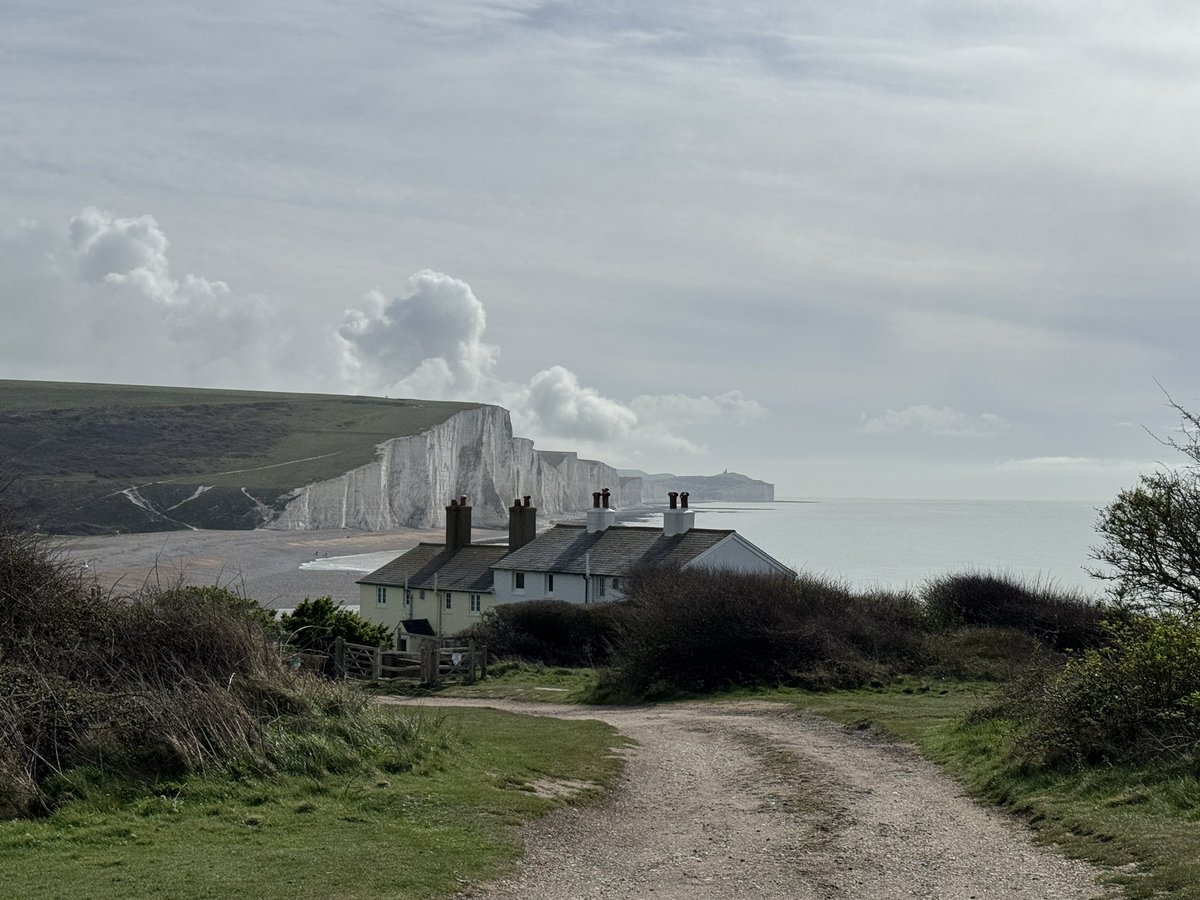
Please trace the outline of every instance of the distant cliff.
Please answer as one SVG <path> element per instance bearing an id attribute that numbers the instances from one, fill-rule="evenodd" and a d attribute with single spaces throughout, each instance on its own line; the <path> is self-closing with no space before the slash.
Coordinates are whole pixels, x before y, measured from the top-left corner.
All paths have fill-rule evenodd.
<path id="1" fill-rule="evenodd" d="M 693 502 L 752 501 L 774 501 L 774 484 L 736 473 L 726 472 L 721 474 L 711 476 L 695 475 L 681 476 L 663 473 L 659 474 L 636 473 L 635 477 L 639 480 L 642 496 L 650 503 L 657 504 L 665 502 L 668 491 L 689 492 L 689 500 Z"/>
<path id="2" fill-rule="evenodd" d="M 693 501 L 773 501 L 774 485 L 731 472 L 712 476 L 683 476 L 621 472 L 606 463 L 579 458 L 575 452 L 537 450 L 531 440 L 513 436 L 509 412 L 499 407 L 480 407 L 463 411 L 421 433 L 388 440 L 379 446 L 376 460 L 337 477 L 299 488 L 287 499 L 281 513 L 264 527 L 286 529 L 347 528 L 382 530 L 404 527 L 429 527 L 443 524 L 445 507 L 451 497 L 468 496 L 476 525 L 502 527 L 507 523 L 507 508 L 516 497 L 531 496 L 541 516 L 550 518 L 580 512 L 591 505 L 592 492 L 608 486 L 619 509 L 666 504 L 668 490 L 688 491 Z"/>
<path id="3" fill-rule="evenodd" d="M 287 529 L 346 528 L 382 530 L 404 527 L 427 527 L 444 524 L 444 510 L 450 498 L 465 495 L 470 499 L 475 525 L 501 527 L 507 523 L 507 508 L 516 497 L 531 496 L 541 515 L 550 517 L 583 510 L 591 505 L 591 492 L 609 486 L 619 507 L 641 506 L 643 501 L 640 485 L 624 491 L 618 470 L 600 461 L 580 459 L 574 452 L 536 450 L 531 440 L 514 437 L 507 409 L 485 406 L 463 411 L 421 433 L 387 440 L 379 446 L 376 460 L 339 476 L 299 488 L 286 500 L 281 513 L 264 527 Z"/>
<path id="4" fill-rule="evenodd" d="M 667 490 L 688 490 L 697 501 L 771 499 L 772 486 L 736 475 L 684 477 L 619 471 L 604 462 L 579 458 L 578 453 L 536 449 L 532 441 L 514 436 L 508 411 L 496 406 L 408 399 L 0 380 L 0 485 L 7 514 L 20 525 L 53 533 L 153 532 L 184 529 L 323 528 L 385 529 L 440 526 L 451 497 L 468 496 L 479 526 L 504 526 L 512 499 L 529 495 L 545 518 L 572 516 L 591 506 L 592 492 L 608 487 L 618 509 L 665 504 Z"/>

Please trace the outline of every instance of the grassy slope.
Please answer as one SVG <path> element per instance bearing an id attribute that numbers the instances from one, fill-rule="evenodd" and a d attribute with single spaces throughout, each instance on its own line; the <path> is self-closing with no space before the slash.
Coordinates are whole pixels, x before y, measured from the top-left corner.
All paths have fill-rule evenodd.
<path id="1" fill-rule="evenodd" d="M 128 513 L 124 528 L 137 527 L 135 512 L 126 500 L 106 505 L 103 497 L 134 485 L 158 483 L 155 489 L 164 504 L 185 499 L 198 484 L 238 491 L 244 487 L 266 504 L 292 488 L 336 476 L 374 459 L 376 445 L 388 439 L 421 432 L 476 404 L 360 397 L 0 380 L 0 476 L 18 479 L 13 492 L 28 508 L 23 518 L 68 531 L 73 519 L 91 526 Z"/>
<path id="2" fill-rule="evenodd" d="M 529 784 L 539 778 L 578 779 L 606 785 L 619 771 L 620 761 L 613 751 L 624 743 L 614 730 L 597 722 L 572 722 L 515 716 L 490 710 L 442 710 L 413 712 L 446 720 L 458 736 L 455 748 L 400 776 L 359 773 L 319 780 L 294 778 L 236 784 L 197 781 L 122 805 L 103 799 L 73 803 L 48 820 L 0 823 L 0 884 L 6 897 L 49 898 L 69 894 L 94 898 L 174 897 L 187 898 L 242 896 L 268 898 L 445 897 L 469 883 L 493 878 L 514 864 L 521 850 L 516 825 L 563 803 L 535 795 Z"/>

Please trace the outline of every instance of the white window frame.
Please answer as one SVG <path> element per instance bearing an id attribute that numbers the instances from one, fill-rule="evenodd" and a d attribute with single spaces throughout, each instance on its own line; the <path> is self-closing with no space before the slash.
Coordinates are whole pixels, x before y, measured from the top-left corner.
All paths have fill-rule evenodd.
<path id="1" fill-rule="evenodd" d="M 525 593 L 525 577 L 526 573 L 522 571 L 513 571 L 513 593 Z"/>
<path id="2" fill-rule="evenodd" d="M 546 573 L 546 591 L 549 596 L 554 594 L 554 573 Z"/>
<path id="3" fill-rule="evenodd" d="M 376 601 L 377 605 L 387 605 L 387 590 L 386 586 L 376 586 Z"/>
<path id="4" fill-rule="evenodd" d="M 470 612 L 474 614 L 479 614 L 481 611 L 481 594 L 470 594 Z"/>
<path id="5" fill-rule="evenodd" d="M 444 595 L 445 610 L 452 610 L 452 592 L 446 591 Z"/>
<path id="6" fill-rule="evenodd" d="M 606 597 L 606 576 L 601 575 L 597 577 L 597 597 Z"/>

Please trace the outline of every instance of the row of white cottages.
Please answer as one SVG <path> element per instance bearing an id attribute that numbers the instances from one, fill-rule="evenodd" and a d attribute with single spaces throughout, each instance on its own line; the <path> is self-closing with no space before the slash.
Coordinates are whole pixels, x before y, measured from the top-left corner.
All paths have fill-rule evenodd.
<path id="1" fill-rule="evenodd" d="M 463 496 L 446 507 L 446 543 L 423 543 L 359 580 L 361 615 L 396 631 L 398 649 L 406 649 L 408 637 L 456 635 L 478 621 L 483 612 L 496 605 L 538 599 L 553 599 L 584 604 L 622 599 L 623 578 L 641 566 L 723 569 L 762 573 L 788 573 L 789 569 L 733 530 L 694 528 L 695 512 L 688 508 L 687 494 L 670 493 L 662 527 L 618 526 L 607 490 L 593 494 L 593 506 L 581 524 L 557 524 L 538 534 L 535 509 L 527 496 L 510 508 L 508 544 L 472 544 L 471 508 Z"/>

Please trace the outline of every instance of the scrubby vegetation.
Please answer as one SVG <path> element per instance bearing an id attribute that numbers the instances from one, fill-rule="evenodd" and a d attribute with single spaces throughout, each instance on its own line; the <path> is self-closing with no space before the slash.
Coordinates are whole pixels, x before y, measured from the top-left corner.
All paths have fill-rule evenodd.
<path id="1" fill-rule="evenodd" d="M 602 604 L 583 606 L 555 600 L 536 600 L 499 606 L 485 612 L 480 623 L 469 630 L 468 636 L 487 646 L 492 657 L 513 659 L 541 665 L 587 667 L 607 665 L 612 648 L 624 610 L 620 605 Z"/>
<path id="2" fill-rule="evenodd" d="M 364 696 L 350 689 L 294 675 L 265 631 L 268 621 L 255 604 L 220 588 L 150 587 L 129 595 L 102 592 L 44 540 L 0 523 L 0 818 L 43 812 L 97 778 L 149 783 L 199 772 L 345 771 L 348 766 L 395 768 L 411 764 L 413 754 L 424 752 L 403 718 L 379 714 Z"/>
<path id="3" fill-rule="evenodd" d="M 348 642 L 367 646 L 390 645 L 393 639 L 392 633 L 386 626 L 369 621 L 357 613 L 339 606 L 329 596 L 306 599 L 291 612 L 282 616 L 279 621 L 279 627 L 289 635 L 288 642 L 290 646 L 329 654 L 335 640 L 339 637 Z"/>
<path id="4" fill-rule="evenodd" d="M 473 633 L 494 655 L 547 665 L 585 665 L 603 667 L 599 696 L 631 700 L 702 694 L 737 688 L 789 685 L 820 689 L 849 688 L 911 674 L 941 677 L 1009 679 L 1036 659 L 1098 644 L 1104 610 L 1099 604 L 1058 589 L 976 574 L 949 576 L 930 581 L 920 592 L 855 592 L 831 580 L 807 576 L 765 576 L 743 573 L 657 569 L 633 574 L 625 602 L 584 607 L 559 601 L 528 602 L 497 607 Z"/>

